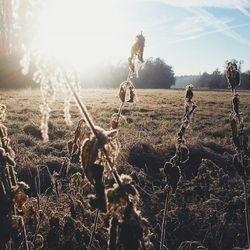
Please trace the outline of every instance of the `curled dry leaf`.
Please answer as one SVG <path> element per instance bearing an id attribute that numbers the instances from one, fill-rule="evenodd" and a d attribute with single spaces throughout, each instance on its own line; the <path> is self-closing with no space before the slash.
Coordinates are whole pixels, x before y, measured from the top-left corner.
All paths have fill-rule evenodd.
<path id="1" fill-rule="evenodd" d="M 107 197 L 110 204 L 112 206 L 111 204 L 118 205 L 122 207 L 123 206 L 127 204 L 127 199 L 129 195 L 136 196 L 137 194 L 137 192 L 133 185 L 131 184 L 132 180 L 132 179 L 130 176 L 122 174 L 121 177 L 121 185 L 114 184 L 113 186 L 114 187 L 107 190 Z"/>
<path id="2" fill-rule="evenodd" d="M 118 122 L 119 124 L 118 119 L 118 118 L 114 116 L 112 116 L 111 121 L 111 128 L 113 129 L 117 129 L 118 127 Z"/>
<path id="3" fill-rule="evenodd" d="M 6 117 L 6 106 L 4 104 L 0 104 L 0 122 L 4 122 Z"/>
<path id="4" fill-rule="evenodd" d="M 28 194 L 27 196 L 24 192 L 18 191 L 15 193 L 15 201 L 18 209 L 21 210 L 23 205 L 27 202 L 28 198 Z"/>
<path id="5" fill-rule="evenodd" d="M 175 192 L 179 181 L 181 176 L 180 171 L 180 170 L 179 166 L 174 165 L 170 162 L 166 162 L 164 166 L 164 172 L 167 178 L 167 182 L 170 187 L 171 187 L 173 192 Z"/>
<path id="6" fill-rule="evenodd" d="M 122 82 L 120 85 L 119 92 L 119 97 L 122 103 L 126 102 L 125 101 L 126 96 L 127 82 L 128 81 L 124 81 L 126 82 Z"/>
<path id="7" fill-rule="evenodd" d="M 37 234 L 35 239 L 34 244 L 35 249 L 40 250 L 38 249 L 43 249 L 44 247 L 44 239 L 42 235 L 41 234 Z"/>
<path id="8" fill-rule="evenodd" d="M 112 129 L 116 129 L 118 128 L 118 124 L 121 123 L 126 123 L 127 119 L 126 121 L 126 116 L 125 116 L 121 114 L 119 116 L 119 120 L 118 117 L 118 113 L 114 113 L 111 118 L 111 124 L 110 122 L 111 126 Z"/>
<path id="9" fill-rule="evenodd" d="M 237 119 L 234 118 L 236 117 L 233 117 L 230 122 L 231 128 L 232 130 L 232 134 L 233 138 L 237 137 L 238 135 L 238 124 Z"/>
<path id="10" fill-rule="evenodd" d="M 74 143 L 81 142 L 83 141 L 85 135 L 84 133 L 84 129 L 86 124 L 84 120 L 85 119 L 81 119 L 80 121 L 79 119 L 78 125 L 75 131 L 75 134 Z"/>
<path id="11" fill-rule="evenodd" d="M 232 100 L 233 108 L 233 110 L 236 115 L 240 115 L 240 96 L 239 94 L 235 94 Z"/>
<path id="12" fill-rule="evenodd" d="M 128 88 L 129 90 L 129 94 L 130 98 L 129 98 L 128 102 L 133 102 L 136 95 L 135 94 L 135 88 L 133 84 L 130 80 L 126 81 L 125 81 L 120 84 L 119 95 L 119 97 L 122 103 L 124 103 L 126 99 L 126 92 Z"/>
<path id="13" fill-rule="evenodd" d="M 97 139 L 94 137 L 90 138 L 92 139 L 88 139 L 88 138 L 84 140 L 83 145 L 81 151 L 81 165 L 83 168 L 85 172 L 85 174 L 88 180 L 93 184 L 93 176 L 90 168 L 93 165 L 97 158 L 98 154 Z"/>

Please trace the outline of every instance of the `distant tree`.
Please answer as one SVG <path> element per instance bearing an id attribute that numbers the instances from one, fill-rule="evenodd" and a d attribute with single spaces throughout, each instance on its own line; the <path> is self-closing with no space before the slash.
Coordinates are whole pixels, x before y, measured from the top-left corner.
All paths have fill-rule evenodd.
<path id="1" fill-rule="evenodd" d="M 211 73 L 213 74 L 209 74 L 206 72 L 204 72 L 198 80 L 196 84 L 197 87 L 202 87 L 214 89 L 221 88 L 226 88 L 227 86 L 226 79 L 224 75 L 224 74 L 221 73 L 218 68 Z"/>
<path id="2" fill-rule="evenodd" d="M 176 83 L 175 82 L 174 72 L 171 66 L 165 63 L 165 61 L 159 58 L 154 59 L 150 57 L 144 64 L 139 74 L 139 78 L 135 80 L 136 86 L 140 88 L 169 88 Z"/>
<path id="3" fill-rule="evenodd" d="M 13 31 L 12 32 L 13 26 L 13 6 L 12 1 L 0 1 L 0 24 L 1 22 L 0 29 L 0 53 L 3 54 L 10 54 L 11 52 L 11 43 Z"/>
<path id="4" fill-rule="evenodd" d="M 240 88 L 244 89 L 248 89 L 249 91 L 250 87 L 250 70 L 246 71 L 246 72 L 241 74 L 241 83 Z"/>
<path id="5" fill-rule="evenodd" d="M 167 65 L 163 60 L 158 58 L 154 59 L 151 58 L 144 63 L 142 68 L 139 72 L 139 78 L 133 78 L 132 81 L 135 85 L 136 88 L 169 88 L 175 84 L 175 80 L 174 73 L 171 66 Z M 86 87 L 102 87 L 117 88 L 120 84 L 122 82 L 126 80 L 128 75 L 128 67 L 127 62 L 120 62 L 116 64 L 99 65 L 93 72 L 88 72 L 82 73 L 83 85 Z"/>
<path id="6" fill-rule="evenodd" d="M 31 0 L 21 0 L 17 1 L 9 0 L 0 0 L 0 88 L 23 88 L 32 86 L 36 86 L 35 85 L 29 76 L 23 76 L 21 72 L 20 62 L 21 56 L 21 44 L 20 36 L 25 34 L 26 36 L 30 33 L 25 31 L 27 31 L 27 27 L 31 26 L 31 22 L 27 20 L 30 15 L 27 15 L 29 6 L 31 6 Z"/>
<path id="7" fill-rule="evenodd" d="M 9 89 L 33 87 L 38 87 L 38 85 L 34 83 L 29 75 L 24 76 L 21 72 L 21 67 L 19 62 L 15 56 L 11 55 L 0 55 L 0 88 L 3 89 Z"/>
<path id="8" fill-rule="evenodd" d="M 204 72 L 198 80 L 196 84 L 197 87 L 208 87 L 210 79 L 210 75 L 206 72 Z"/>

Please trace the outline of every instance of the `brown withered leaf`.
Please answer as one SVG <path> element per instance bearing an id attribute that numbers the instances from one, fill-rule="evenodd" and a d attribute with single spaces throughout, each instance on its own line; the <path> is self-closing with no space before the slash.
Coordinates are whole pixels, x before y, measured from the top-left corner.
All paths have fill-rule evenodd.
<path id="1" fill-rule="evenodd" d="M 5 114 L 6 110 L 6 106 L 4 104 L 0 104 L 0 122 L 4 122 L 5 121 L 6 113 Z"/>
<path id="2" fill-rule="evenodd" d="M 117 117 L 114 117 L 114 115 L 111 119 L 111 128 L 113 129 L 117 129 L 118 127 L 118 121 Z"/>
<path id="3" fill-rule="evenodd" d="M 84 119 L 80 119 L 82 120 L 79 120 L 78 125 L 75 131 L 75 135 L 74 142 L 77 143 L 77 141 L 82 142 L 84 138 L 84 129 L 85 123 Z"/>
<path id="4" fill-rule="evenodd" d="M 90 138 L 92 139 L 88 139 L 88 138 L 84 140 L 81 152 L 81 165 L 85 172 L 87 179 L 93 184 L 94 181 L 91 169 L 92 166 L 96 160 L 98 156 L 98 152 L 97 141 L 95 137 Z"/>
<path id="5" fill-rule="evenodd" d="M 122 103 L 126 102 L 125 101 L 126 93 L 126 88 L 124 88 L 123 83 L 120 85 L 119 93 L 119 97 Z"/>
<path id="6" fill-rule="evenodd" d="M 74 142 L 71 140 L 70 139 L 67 143 L 67 146 L 69 154 L 72 154 Z"/>
<path id="7" fill-rule="evenodd" d="M 236 119 L 234 118 L 232 118 L 230 122 L 231 127 L 232 131 L 232 134 L 233 138 L 237 137 L 238 135 L 238 124 Z"/>
<path id="8" fill-rule="evenodd" d="M 28 199 L 28 194 L 27 196 L 24 192 L 18 191 L 15 193 L 15 201 L 18 209 L 21 210 L 23 205 Z"/>

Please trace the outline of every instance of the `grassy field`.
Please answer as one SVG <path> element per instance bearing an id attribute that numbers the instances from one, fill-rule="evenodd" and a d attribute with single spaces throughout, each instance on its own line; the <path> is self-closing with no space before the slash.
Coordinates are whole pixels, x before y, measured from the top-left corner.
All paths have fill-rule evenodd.
<path id="1" fill-rule="evenodd" d="M 74 124 L 72 127 L 67 127 L 64 121 L 63 108 L 63 98 L 60 94 L 56 99 L 53 105 L 49 123 L 49 136 L 50 140 L 47 144 L 42 142 L 39 130 L 41 116 L 39 107 L 41 103 L 41 99 L 39 91 L 31 90 L 23 91 L 10 91 L 1 93 L 1 103 L 7 104 L 7 113 L 6 124 L 14 149 L 21 153 L 17 157 L 16 161 L 22 166 L 30 163 L 22 161 L 21 156 L 23 153 L 27 157 L 31 157 L 31 164 L 41 161 L 43 162 L 46 157 L 55 156 L 62 156 L 66 149 L 66 142 L 71 138 L 78 121 L 81 117 L 77 107 L 72 100 L 71 110 L 72 120 Z M 184 91 L 168 90 L 137 90 L 137 101 L 133 104 L 126 104 L 123 113 L 127 120 L 121 127 L 119 136 L 122 150 L 121 153 L 128 150 L 131 146 L 139 142 L 148 144 L 155 148 L 158 153 L 164 155 L 168 154 L 169 149 L 173 147 L 176 134 L 181 122 L 183 112 L 184 96 Z M 190 127 L 187 131 L 186 138 L 189 144 L 194 145 L 201 144 L 209 148 L 217 153 L 221 153 L 222 147 L 227 151 L 231 149 L 229 116 L 231 111 L 231 96 L 230 92 L 202 91 L 194 91 L 194 100 L 198 106 Z M 119 105 L 119 101 L 116 90 L 101 90 L 85 89 L 80 93 L 82 100 L 86 105 L 95 123 L 100 126 L 106 129 L 110 129 L 110 120 L 113 113 L 117 112 Z M 244 115 L 247 134 L 250 130 L 250 112 L 249 108 L 250 102 L 250 92 L 243 92 L 241 95 L 241 110 Z"/>
<path id="2" fill-rule="evenodd" d="M 233 150 L 231 142 L 231 130 L 229 120 L 232 105 L 230 91 L 194 91 L 194 101 L 199 105 L 185 136 L 190 152 L 190 159 L 182 169 L 183 180 L 180 185 L 179 191 L 171 202 L 168 215 L 166 238 L 169 249 L 175 249 L 185 240 L 199 241 L 209 249 L 231 249 L 236 246 L 244 247 L 246 243 L 243 209 L 237 210 L 238 219 L 228 222 L 227 230 L 222 228 L 225 213 L 231 214 L 227 210 L 230 202 L 234 201 L 237 196 L 243 202 L 241 183 L 231 165 Z M 119 173 L 126 173 L 132 176 L 141 198 L 139 204 L 142 214 L 148 221 L 148 236 L 156 249 L 158 248 L 162 211 L 164 207 L 164 180 L 160 173 L 165 161 L 170 159 L 174 155 L 176 134 L 180 126 L 183 113 L 184 95 L 184 90 L 137 90 L 137 101 L 132 104 L 126 103 L 123 111 L 126 121 L 121 124 L 118 137 L 121 147 L 116 164 Z M 39 128 L 41 116 L 39 108 L 41 101 L 39 90 L 24 90 L 22 91 L 2 91 L 0 102 L 7 106 L 7 115 L 5 123 L 7 127 L 12 146 L 16 153 L 16 161 L 20 178 L 28 182 L 34 195 L 34 178 L 33 170 L 35 166 L 48 166 L 52 171 L 58 169 L 67 155 L 67 141 L 71 139 L 78 121 L 81 117 L 77 107 L 72 100 L 70 112 L 72 116 L 73 126 L 69 127 L 65 125 L 63 110 L 63 94 L 58 94 L 52 108 L 49 124 L 49 135 L 50 141 L 46 143 L 42 142 Z M 85 89 L 80 92 L 81 99 L 86 105 L 96 125 L 108 130 L 110 126 L 110 119 L 113 113 L 117 112 L 120 105 L 116 90 Z M 248 135 L 250 131 L 250 92 L 241 92 L 241 110 L 244 114 L 246 131 Z M 204 158 L 208 159 L 207 166 L 211 168 L 209 187 L 200 183 L 197 177 Z M 102 241 L 106 243 L 105 215 L 98 228 L 97 237 L 100 241 L 95 243 L 95 249 L 99 249 Z M 219 168 L 229 177 L 229 186 L 220 183 Z M 212 225 L 208 219 L 215 213 L 218 221 Z M 43 190 L 49 185 L 45 176 L 42 180 Z M 69 201 L 65 201 L 64 209 L 69 209 Z M 40 232 L 46 237 L 46 226 Z M 181 202 L 177 199 L 178 195 L 184 197 Z M 180 219 L 184 212 L 185 220 Z M 103 250 L 107 247 L 103 242 Z"/>

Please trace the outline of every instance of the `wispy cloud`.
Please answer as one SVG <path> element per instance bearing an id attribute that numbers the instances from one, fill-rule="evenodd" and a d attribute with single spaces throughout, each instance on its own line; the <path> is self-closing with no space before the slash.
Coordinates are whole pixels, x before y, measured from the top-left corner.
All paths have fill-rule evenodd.
<path id="1" fill-rule="evenodd" d="M 233 39 L 241 44 L 245 45 L 250 46 L 250 40 L 246 39 L 234 30 L 241 27 L 248 26 L 248 24 L 233 24 L 234 19 L 223 17 L 217 17 L 210 12 L 207 8 L 209 7 L 218 8 L 224 8 L 237 10 L 241 12 L 244 16 L 250 17 L 250 13 L 247 8 L 250 8 L 250 0 L 189 0 L 151 0 L 151 2 L 156 2 L 168 5 L 174 7 L 186 9 L 192 16 L 187 18 L 183 21 L 184 20 L 180 20 L 175 24 L 176 30 L 175 34 L 181 38 L 177 41 L 183 41 L 188 40 L 195 39 L 215 33 L 221 33 L 228 37 Z"/>
<path id="2" fill-rule="evenodd" d="M 173 41 L 169 42 L 169 44 L 174 44 L 180 42 L 191 40 L 193 40 L 203 37 L 213 34 L 222 32 L 220 31 L 222 30 L 218 31 L 220 30 L 211 30 L 209 31 L 205 31 L 200 33 L 187 36 Z M 231 29 L 235 29 L 243 27 L 249 27 L 250 25 L 250 23 L 245 23 L 243 24 L 235 25 L 231 26 Z"/>
<path id="3" fill-rule="evenodd" d="M 152 0 L 152 2 L 161 2 L 172 6 L 179 7 L 184 7 L 182 8 L 189 7 L 214 7 L 223 8 L 238 9 L 236 8 L 245 9 L 250 8 L 250 0 Z"/>
<path id="4" fill-rule="evenodd" d="M 250 17 L 250 12 L 245 8 L 241 6 L 238 6 L 238 10 L 240 10 L 242 14 L 243 14 L 248 17 Z"/>
<path id="5" fill-rule="evenodd" d="M 210 31 L 214 28 L 212 24 L 206 20 L 200 15 L 194 14 L 196 15 L 185 17 L 181 22 L 176 24 L 175 29 L 175 33 L 176 35 L 181 37 L 185 36 L 195 36 L 200 34 L 201 33 Z M 235 19 L 229 18 L 220 18 L 220 22 L 227 25 L 228 24 L 229 25 Z"/>
<path id="6" fill-rule="evenodd" d="M 227 23 L 220 19 L 216 17 L 212 14 L 206 10 L 202 8 L 188 8 L 189 11 L 200 18 L 206 23 L 214 27 L 214 28 L 216 32 L 220 32 L 229 37 L 239 42 L 239 43 L 244 44 L 250 46 L 250 41 L 246 39 L 245 39 L 241 36 Z"/>

